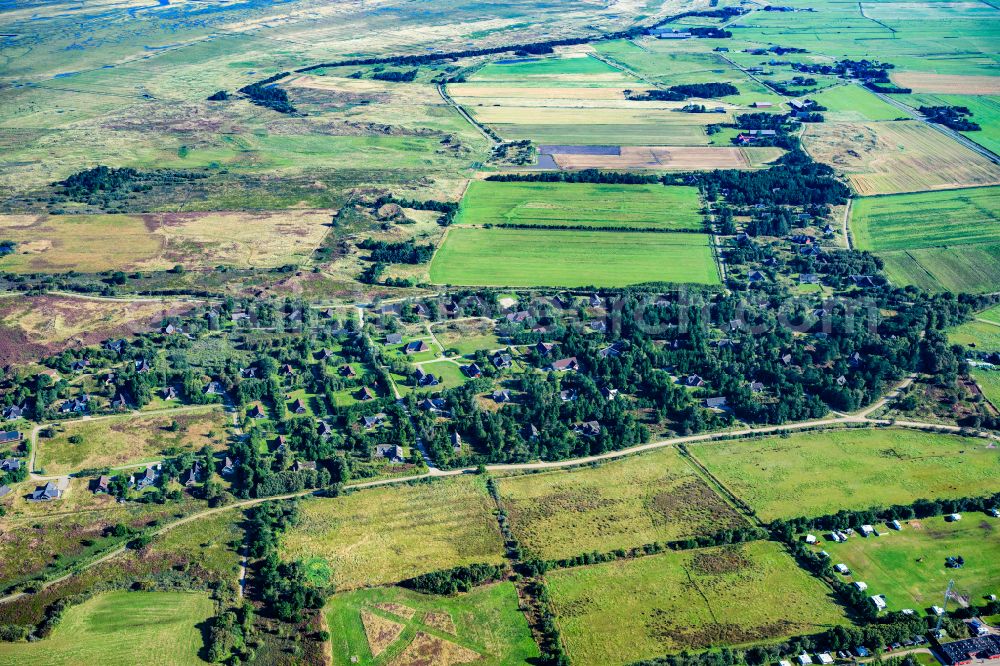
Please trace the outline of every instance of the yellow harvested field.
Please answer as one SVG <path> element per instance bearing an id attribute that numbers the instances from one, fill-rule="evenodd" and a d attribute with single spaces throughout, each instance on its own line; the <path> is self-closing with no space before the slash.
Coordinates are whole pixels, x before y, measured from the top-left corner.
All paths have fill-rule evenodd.
<path id="1" fill-rule="evenodd" d="M 865 123 L 820 123 L 808 125 L 803 137 L 804 145 L 815 160 L 831 165 L 846 176 L 857 193 L 861 195 L 888 194 L 1000 184 L 1000 168 L 985 158 L 919 121 L 894 121 Z"/>
<path id="2" fill-rule="evenodd" d="M 478 99 L 495 99 L 499 98 L 520 99 L 621 100 L 625 99 L 624 90 L 628 88 L 637 92 L 648 90 L 645 86 L 611 87 L 518 87 L 494 86 L 470 84 L 453 84 L 448 86 L 447 91 L 455 99 L 473 98 Z"/>
<path id="3" fill-rule="evenodd" d="M 917 72 L 897 72 L 892 74 L 891 78 L 897 85 L 909 88 L 918 93 L 966 94 L 977 95 L 1000 95 L 1000 76 L 987 76 L 953 75 Z"/>
<path id="4" fill-rule="evenodd" d="M 163 270 L 181 264 L 188 268 L 211 268 L 221 264 L 239 267 L 270 267 L 301 263 L 322 241 L 333 213 L 329 210 L 292 209 L 272 212 L 230 212 L 160 213 L 141 215 L 0 215 L 0 237 L 17 243 L 16 252 L 0 259 L 0 269 L 12 272 L 52 272 L 69 271 L 98 272 L 110 270 Z"/>
<path id="5" fill-rule="evenodd" d="M 743 149 L 735 147 L 670 147 L 648 146 L 621 146 L 620 155 L 576 154 L 557 154 L 552 157 L 561 168 L 571 169 L 605 168 L 610 169 L 623 168 L 661 169 L 672 170 L 705 169 L 742 169 L 752 167 L 751 161 Z"/>

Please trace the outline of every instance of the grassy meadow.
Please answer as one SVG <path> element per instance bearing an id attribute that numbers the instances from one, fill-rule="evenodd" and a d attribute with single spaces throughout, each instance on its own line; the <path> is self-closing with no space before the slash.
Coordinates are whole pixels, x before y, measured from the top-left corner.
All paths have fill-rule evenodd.
<path id="1" fill-rule="evenodd" d="M 301 522 L 285 535 L 281 557 L 292 560 L 320 558 L 326 561 L 331 572 L 330 581 L 338 590 L 397 582 L 423 573 L 480 562 L 499 563 L 503 561 L 503 546 L 490 498 L 481 478 L 461 477 L 442 481 L 357 491 L 338 498 L 309 500 L 301 504 Z"/>
<path id="2" fill-rule="evenodd" d="M 826 121 L 843 121 L 854 122 L 877 121 L 887 121 L 909 117 L 906 113 L 895 107 L 883 101 L 866 89 L 857 84 L 846 84 L 828 88 L 816 94 L 811 94 L 807 97 L 828 109 L 822 113 Z"/>
<path id="3" fill-rule="evenodd" d="M 689 449 L 730 491 L 750 504 L 763 521 L 802 516 L 815 516 L 834 513 L 842 509 L 862 509 L 893 504 L 908 504 L 920 498 L 949 498 L 984 495 L 1000 491 L 1000 450 L 988 447 L 984 440 L 909 430 L 883 428 L 831 430 L 794 434 L 784 437 L 692 444 Z"/>
<path id="4" fill-rule="evenodd" d="M 227 416 L 219 407 L 211 407 L 201 411 L 138 417 L 133 415 L 73 422 L 58 426 L 55 438 L 38 438 L 36 466 L 49 474 L 62 474 L 86 468 L 114 467 L 161 459 L 168 448 L 183 451 L 198 451 L 204 446 L 221 447 L 226 437 Z M 73 436 L 83 437 L 81 443 L 73 443 L 68 439 Z M 175 420 L 180 427 L 175 431 L 170 428 Z"/>
<path id="5" fill-rule="evenodd" d="M 454 223 L 471 225 L 506 224 L 541 226 L 617 227 L 633 229 L 701 230 L 704 225 L 700 211 L 701 205 L 697 187 L 665 187 L 661 185 L 623 185 L 472 181 Z"/>
<path id="6" fill-rule="evenodd" d="M 112 666 L 129 666 L 138 663 L 178 666 L 207 663 L 201 657 L 203 639 L 200 625 L 213 616 L 216 606 L 206 595 L 180 592 L 132 592 L 115 591 L 100 594 L 81 604 L 69 607 L 50 637 L 33 643 L 0 643 L 0 661 L 11 666 L 26 666 L 43 663 L 55 666 L 100 662 Z"/>
<path id="7" fill-rule="evenodd" d="M 666 541 L 704 534 L 746 524 L 740 515 L 712 490 L 672 448 L 664 449 L 592 467 L 544 472 L 498 479 L 500 493 L 512 528 L 521 545 L 543 559 L 557 559 L 594 551 L 606 552 L 620 548 L 626 549 L 657 541 Z"/>
<path id="8" fill-rule="evenodd" d="M 843 580 L 866 582 L 871 594 L 885 594 L 889 610 L 913 609 L 921 611 L 933 605 L 941 605 L 942 597 L 950 579 L 956 581 L 956 593 L 967 597 L 971 603 L 980 603 L 987 594 L 997 593 L 1000 588 L 1000 520 L 981 513 L 964 513 L 961 521 L 947 522 L 941 517 L 904 521 L 900 532 L 879 525 L 880 537 L 852 538 L 843 543 L 823 542 L 821 548 L 829 553 L 833 562 L 846 564 L 852 572 Z M 956 570 L 945 566 L 945 559 L 951 556 L 962 556 L 966 563 Z"/>
<path id="9" fill-rule="evenodd" d="M 515 229 L 450 228 L 444 243 L 437 252 L 430 267 L 430 279 L 437 284 L 526 287 L 531 286 L 579 287 L 588 285 L 610 287 L 657 281 L 685 283 L 719 284 L 719 277 L 707 235 L 690 233 L 656 233 L 529 230 Z"/>
<path id="10" fill-rule="evenodd" d="M 740 545 L 682 551 L 550 572 L 546 577 L 560 632 L 572 663 L 584 666 L 605 666 L 624 664 L 687 650 L 695 651 L 718 646 L 751 644 L 799 634 L 815 633 L 847 622 L 824 584 L 802 571 L 775 542 L 754 542 Z"/>
<path id="11" fill-rule="evenodd" d="M 335 664 L 383 665 L 401 658 L 419 633 L 431 636 L 441 652 L 454 653 L 467 650 L 466 656 L 484 666 L 524 663 L 538 657 L 539 653 L 524 615 L 519 609 L 519 599 L 512 583 L 504 582 L 474 589 L 470 592 L 451 597 L 422 594 L 398 587 L 381 587 L 336 594 L 328 602 L 324 612 L 332 635 L 331 642 Z"/>
<path id="12" fill-rule="evenodd" d="M 886 260 L 886 270 L 891 280 L 898 284 L 912 284 L 935 291 L 945 290 L 958 292 L 993 291 L 1000 280 L 1000 220 L 1000 186 L 946 191 L 857 198 L 852 209 L 851 226 L 857 248 L 875 251 Z"/>

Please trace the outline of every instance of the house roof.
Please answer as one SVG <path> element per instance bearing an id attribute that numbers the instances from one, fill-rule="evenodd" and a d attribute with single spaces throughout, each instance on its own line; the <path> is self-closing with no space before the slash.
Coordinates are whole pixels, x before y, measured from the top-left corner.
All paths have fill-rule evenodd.
<path id="1" fill-rule="evenodd" d="M 552 362 L 551 367 L 553 370 L 562 371 L 578 368 L 578 362 L 576 357 L 567 357 L 569 358 L 560 359 Z"/>

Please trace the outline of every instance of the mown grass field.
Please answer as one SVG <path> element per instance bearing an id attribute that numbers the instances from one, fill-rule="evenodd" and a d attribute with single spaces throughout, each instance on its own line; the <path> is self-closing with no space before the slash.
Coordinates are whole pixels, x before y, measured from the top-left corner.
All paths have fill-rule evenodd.
<path id="1" fill-rule="evenodd" d="M 1000 351 L 1000 307 L 996 307 L 977 313 L 973 320 L 952 329 L 948 333 L 949 339 L 952 343 L 972 347 L 976 350 L 985 352 Z"/>
<path id="2" fill-rule="evenodd" d="M 131 666 L 138 663 L 184 666 L 206 663 L 201 657 L 203 639 L 200 625 L 214 614 L 214 604 L 206 595 L 180 592 L 116 592 L 103 593 L 81 604 L 69 607 L 50 637 L 34 643 L 0 643 L 0 661 L 11 666 L 26 666 L 40 664 L 75 666 L 86 663 L 98 663 L 116 666 Z"/>
<path id="3" fill-rule="evenodd" d="M 755 542 L 741 545 L 665 553 L 636 559 L 550 572 L 546 576 L 560 632 L 572 663 L 587 666 L 610 666 L 687 650 L 699 650 L 716 646 L 756 643 L 792 635 L 814 633 L 847 622 L 822 583 L 799 568 L 777 543 Z"/>
<path id="4" fill-rule="evenodd" d="M 989 244 L 1000 243 L 1000 187 L 989 187 L 937 192 L 929 192 L 877 197 L 865 197 L 855 200 L 851 218 L 852 229 L 859 248 L 877 251 L 901 250 L 939 246 L 952 246 L 962 244 Z"/>
<path id="5" fill-rule="evenodd" d="M 396 587 L 383 587 L 336 594 L 328 602 L 325 612 L 330 629 L 334 664 L 382 665 L 399 658 L 419 632 L 431 635 L 437 640 L 457 645 L 478 655 L 476 663 L 486 665 L 516 664 L 528 662 L 540 655 L 524 615 L 519 609 L 519 602 L 513 583 L 505 582 L 478 588 L 470 592 L 452 597 L 427 595 Z M 362 616 L 363 611 L 379 619 L 371 624 L 383 626 L 388 634 L 374 646 L 369 642 Z M 451 646 L 443 645 L 440 649 L 445 652 Z"/>
<path id="6" fill-rule="evenodd" d="M 883 101 L 861 86 L 853 84 L 832 87 L 808 97 L 829 110 L 821 112 L 827 121 L 886 121 L 909 117 L 906 113 L 895 107 Z"/>
<path id="7" fill-rule="evenodd" d="M 987 400 L 996 408 L 1000 411 L 1000 370 L 973 369 L 971 374 L 982 391 Z"/>
<path id="8" fill-rule="evenodd" d="M 625 549 L 657 541 L 666 541 L 709 533 L 746 524 L 739 514 L 714 492 L 672 448 L 665 449 L 598 466 L 564 471 L 553 471 L 499 479 L 499 489 L 513 529 L 521 545 L 543 559 L 556 559 L 594 551 L 605 552 L 621 548 Z"/>
<path id="9" fill-rule="evenodd" d="M 581 183 L 548 183 L 473 181 L 463 199 L 454 223 L 475 225 L 492 224 L 511 224 L 541 226 L 619 227 L 644 229 L 701 230 L 704 225 L 700 210 L 701 205 L 697 187 L 667 187 L 660 185 L 612 185 Z"/>
<path id="10" fill-rule="evenodd" d="M 58 428 L 56 436 L 50 439 L 39 437 L 35 466 L 50 474 L 62 474 L 87 468 L 114 467 L 161 459 L 166 449 L 196 451 L 205 446 L 221 447 L 225 442 L 227 418 L 222 410 L 217 407 L 202 411 L 139 417 L 133 415 L 68 423 Z M 71 443 L 68 438 L 75 435 L 84 438 L 81 443 Z M 169 429 L 175 420 L 180 428 L 175 431 Z"/>
<path id="11" fill-rule="evenodd" d="M 945 290 L 960 292 L 993 291 L 1000 280 L 1000 186 L 946 191 L 857 198 L 852 209 L 851 228 L 858 248 L 877 252 L 885 259 L 890 279 L 899 284 L 913 284 L 936 291 Z"/>
<path id="12" fill-rule="evenodd" d="M 358 491 L 338 498 L 310 500 L 301 504 L 301 522 L 286 534 L 281 557 L 290 560 L 320 558 L 326 560 L 332 573 L 330 582 L 340 590 L 396 582 L 427 572 L 480 562 L 499 563 L 503 561 L 503 547 L 491 501 L 480 478 L 463 477 L 437 482 Z"/>
<path id="13" fill-rule="evenodd" d="M 823 542 L 821 548 L 829 553 L 834 563 L 845 563 L 852 573 L 841 578 L 848 581 L 865 581 L 871 594 L 885 594 L 889 610 L 909 608 L 921 611 L 933 605 L 940 605 L 949 580 L 956 580 L 955 593 L 966 596 L 971 603 L 981 603 L 987 594 L 997 593 L 1000 588 L 1000 520 L 981 513 L 965 513 L 959 522 L 946 522 L 943 517 L 905 521 L 900 532 L 878 525 L 881 537 L 853 538 L 844 543 Z M 966 562 L 962 568 L 954 569 L 945 567 L 945 559 L 951 556 L 962 556 Z"/>
<path id="14" fill-rule="evenodd" d="M 691 233 L 660 233 L 564 231 L 508 229 L 452 228 L 431 263 L 430 276 L 433 283 L 472 286 L 556 286 L 567 287 L 588 286 L 611 287 L 655 281 L 686 283 L 719 284 L 719 277 L 707 235 Z"/>
<path id="15" fill-rule="evenodd" d="M 1000 490 L 1000 450 L 989 447 L 984 440 L 901 429 L 845 429 L 793 434 L 789 436 L 690 445 L 689 449 L 730 491 L 750 504 L 762 520 L 823 515 L 846 509 L 861 509 L 892 504 L 908 504 L 920 498 L 947 498 L 985 495 Z"/>

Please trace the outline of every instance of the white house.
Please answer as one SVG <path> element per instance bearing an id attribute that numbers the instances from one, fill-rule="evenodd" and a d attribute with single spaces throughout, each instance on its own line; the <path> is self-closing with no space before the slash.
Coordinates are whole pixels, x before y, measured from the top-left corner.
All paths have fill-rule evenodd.
<path id="1" fill-rule="evenodd" d="M 893 520 L 889 522 L 889 526 L 893 529 L 898 531 L 902 529 L 900 522 L 897 520 Z"/>
<path id="2" fill-rule="evenodd" d="M 817 655 L 817 659 L 821 665 L 828 666 L 834 663 L 833 657 L 828 653 L 821 653 Z"/>
<path id="3" fill-rule="evenodd" d="M 843 563 L 840 563 L 834 566 L 834 570 L 843 575 L 846 575 L 850 573 L 850 571 L 847 565 Z"/>
<path id="4" fill-rule="evenodd" d="M 811 534 L 807 534 L 805 538 L 805 542 L 808 544 L 815 544 L 817 541 L 817 537 Z"/>
<path id="5" fill-rule="evenodd" d="M 804 652 L 796 658 L 797 663 L 801 666 L 806 666 L 814 663 L 812 659 L 808 654 Z"/>
<path id="6" fill-rule="evenodd" d="M 862 525 L 861 530 L 862 536 L 867 537 L 871 535 L 875 534 L 874 526 L 870 525 Z"/>
<path id="7" fill-rule="evenodd" d="M 883 611 L 886 607 L 886 603 L 883 595 L 876 595 L 869 597 L 875 607 L 877 611 Z"/>
<path id="8" fill-rule="evenodd" d="M 860 591 L 864 591 L 868 589 L 867 583 L 866 583 L 862 581 L 856 581 L 855 583 L 854 581 L 854 586 Z"/>
<path id="9" fill-rule="evenodd" d="M 961 520 L 962 518 L 961 514 L 957 513 L 953 513 L 946 516 L 946 521 L 951 522 L 956 522 Z"/>

